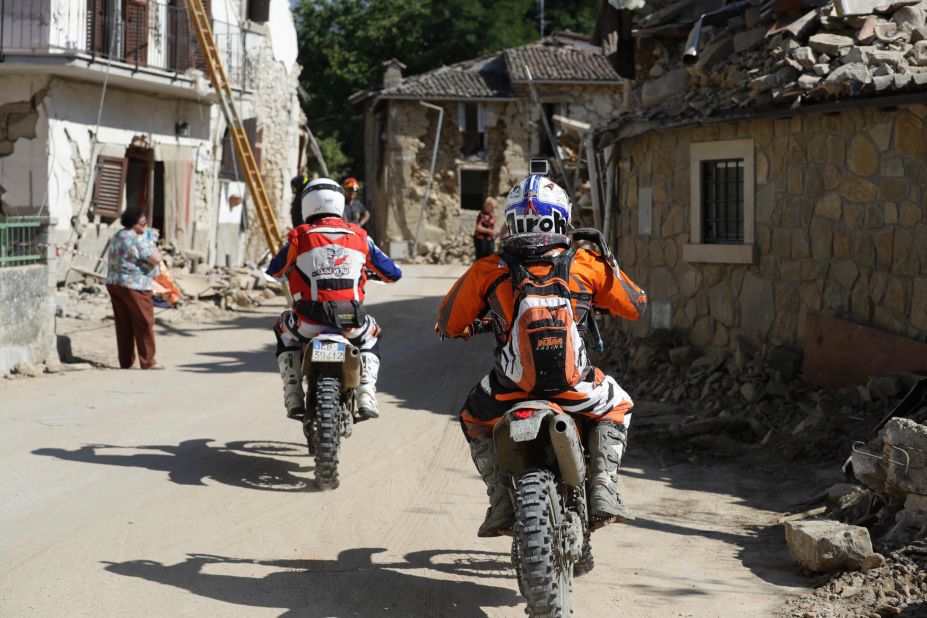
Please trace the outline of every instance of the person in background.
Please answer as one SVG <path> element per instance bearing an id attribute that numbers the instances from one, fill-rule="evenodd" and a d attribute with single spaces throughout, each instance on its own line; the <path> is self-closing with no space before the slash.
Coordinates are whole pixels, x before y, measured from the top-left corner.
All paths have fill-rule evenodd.
<path id="1" fill-rule="evenodd" d="M 155 360 L 153 289 L 153 280 L 162 257 L 155 244 L 155 235 L 146 229 L 148 222 L 145 212 L 139 208 L 128 208 L 121 216 L 122 229 L 115 234 L 110 241 L 108 255 L 108 272 L 106 280 L 106 287 L 110 295 L 114 314 L 120 368 L 127 369 L 133 367 L 137 346 L 140 368 L 145 369 L 164 369 Z"/>
<path id="2" fill-rule="evenodd" d="M 474 235 L 474 243 L 476 260 L 492 255 L 495 251 L 495 239 L 498 235 L 495 231 L 495 217 L 494 213 L 496 205 L 494 198 L 488 197 L 484 202 L 481 212 L 477 216 Z"/>
<path id="3" fill-rule="evenodd" d="M 294 229 L 303 223 L 301 199 L 303 191 L 310 181 L 309 176 L 302 174 L 293 177 L 291 180 L 291 189 L 293 196 L 290 209 L 291 227 Z"/>
<path id="4" fill-rule="evenodd" d="M 348 223 L 353 223 L 365 229 L 370 217 L 370 213 L 362 202 L 357 197 L 360 186 L 358 181 L 352 177 L 345 179 L 342 185 L 345 195 L 345 205 L 343 219 Z"/>

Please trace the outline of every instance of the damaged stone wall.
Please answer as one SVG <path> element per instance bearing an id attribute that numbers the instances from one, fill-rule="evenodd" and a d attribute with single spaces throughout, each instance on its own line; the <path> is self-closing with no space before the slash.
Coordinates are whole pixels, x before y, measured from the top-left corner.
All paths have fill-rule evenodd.
<path id="1" fill-rule="evenodd" d="M 464 226 L 472 225 L 472 212 L 461 209 L 459 194 L 459 169 L 484 169 L 489 173 L 488 194 L 502 201 L 509 188 L 528 174 L 528 162 L 539 147 L 537 109 L 526 87 L 519 87 L 517 101 L 485 102 L 486 131 L 484 136 L 485 158 L 460 156 L 463 136 L 459 129 L 459 107 L 457 101 L 438 102 L 445 110 L 427 216 L 421 240 L 440 244 L 456 237 Z M 438 114 L 416 101 L 392 100 L 388 102 L 385 155 L 376 189 L 369 200 L 375 209 L 385 207 L 388 211 L 386 231 L 389 239 L 414 239 L 428 178 Z M 543 101 L 561 103 L 563 115 L 597 126 L 605 123 L 620 105 L 620 90 L 614 86 L 566 86 L 541 84 L 538 91 Z"/>
<path id="2" fill-rule="evenodd" d="M 927 208 L 924 201 L 927 184 L 927 106 L 910 105 L 891 109 L 857 109 L 827 115 L 813 114 L 784 119 L 761 119 L 652 133 L 620 141 L 619 233 L 618 252 L 630 276 L 648 290 L 651 300 L 671 301 L 673 328 L 686 331 L 692 344 L 704 347 L 728 347 L 741 332 L 765 336 L 773 343 L 795 343 L 804 333 L 807 314 L 816 312 L 870 324 L 901 335 L 927 341 Z M 745 138 L 754 139 L 755 151 L 757 259 L 750 265 L 688 263 L 682 260 L 682 246 L 690 241 L 690 143 Z M 638 236 L 638 188 L 652 189 L 652 236 Z M 636 323 L 622 322 L 622 328 L 640 336 L 650 330 L 649 319 Z"/>
<path id="3" fill-rule="evenodd" d="M 261 159 L 261 172 L 269 199 L 275 210 L 281 231 L 290 226 L 289 208 L 291 196 L 288 182 L 297 172 L 299 137 L 299 127 L 302 123 L 296 92 L 300 70 L 298 64 L 291 70 L 275 58 L 268 36 L 246 64 L 247 69 L 246 82 L 253 91 L 250 116 L 256 117 L 260 133 Z M 245 260 L 257 259 L 267 249 L 266 241 L 255 212 L 252 207 L 249 211 L 249 227 L 246 238 Z"/>

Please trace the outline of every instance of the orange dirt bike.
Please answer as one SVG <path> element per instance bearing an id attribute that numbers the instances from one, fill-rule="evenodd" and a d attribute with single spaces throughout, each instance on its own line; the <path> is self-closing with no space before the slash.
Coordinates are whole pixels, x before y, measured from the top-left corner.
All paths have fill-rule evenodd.
<path id="1" fill-rule="evenodd" d="M 520 591 L 527 601 L 527 614 L 532 617 L 565 618 L 571 615 L 570 596 L 573 578 L 589 572 L 594 566 L 591 544 L 591 532 L 607 522 L 590 519 L 587 497 L 589 491 L 587 471 L 589 461 L 584 446 L 588 428 L 583 417 L 574 418 L 549 401 L 535 400 L 518 403 L 504 414 L 493 430 L 494 449 L 500 469 L 513 480 L 509 490 L 514 506 L 515 518 L 511 556 Z M 595 315 L 599 312 L 591 306 L 580 325 L 591 345 L 602 352 L 605 348 Z M 589 228 L 574 230 L 573 239 L 597 245 L 601 253 L 613 266 L 617 264 L 600 232 Z M 470 329 L 474 333 L 500 332 L 503 320 L 492 314 L 489 319 L 477 320 Z"/>
<path id="2" fill-rule="evenodd" d="M 527 601 L 527 614 L 532 617 L 569 617 L 571 613 L 570 595 L 573 577 L 589 572 L 594 565 L 590 540 L 594 522 L 590 521 L 587 499 L 587 458 L 583 444 L 583 420 L 578 422 L 555 404 L 542 400 L 520 402 L 504 414 L 493 430 L 494 449 L 501 470 L 510 476 L 512 483 L 509 489 L 515 512 L 511 556 L 520 591 Z M 490 332 L 492 325 L 487 320 L 474 323 L 474 332 Z"/>

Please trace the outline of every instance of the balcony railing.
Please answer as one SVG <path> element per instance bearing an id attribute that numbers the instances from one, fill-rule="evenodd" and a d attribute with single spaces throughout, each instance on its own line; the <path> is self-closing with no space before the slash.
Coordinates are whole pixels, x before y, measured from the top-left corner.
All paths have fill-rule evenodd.
<path id="1" fill-rule="evenodd" d="M 50 0 L 0 0 L 0 62 L 9 62 L 17 55 L 57 55 L 86 57 L 92 62 L 101 59 L 107 59 L 130 65 L 133 69 L 152 68 L 179 74 L 193 68 L 205 71 L 205 64 L 184 0 L 150 0 L 140 3 L 130 0 L 71 0 L 63 3 Z M 246 73 L 244 47 L 241 29 L 235 24 L 212 20 L 213 31 L 230 80 L 240 88 Z"/>
<path id="2" fill-rule="evenodd" d="M 49 222 L 47 218 L 27 216 L 8 216 L 0 215 L 0 268 L 21 266 L 46 262 L 48 230 Z"/>

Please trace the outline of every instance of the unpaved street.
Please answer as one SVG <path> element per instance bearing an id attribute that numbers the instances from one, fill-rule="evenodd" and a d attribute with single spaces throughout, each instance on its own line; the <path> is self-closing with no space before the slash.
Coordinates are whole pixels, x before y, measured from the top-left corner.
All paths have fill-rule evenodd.
<path id="1" fill-rule="evenodd" d="M 160 372 L 98 370 L 0 382 L 0 613 L 5 616 L 265 616 L 524 616 L 508 557 L 509 539 L 478 539 L 475 533 L 485 508 L 485 491 L 472 466 L 454 414 L 471 386 L 490 364 L 490 341 L 441 342 L 432 334 L 436 303 L 461 269 L 457 267 L 409 267 L 405 280 L 394 286 L 370 286 L 371 309 L 384 326 L 380 419 L 358 425 L 342 449 L 342 486 L 334 492 L 317 493 L 299 426 L 284 417 L 269 328 L 279 306 L 257 309 L 216 324 L 158 329 Z M 801 478 L 789 479 L 773 472 L 750 477 L 731 467 L 678 464 L 665 467 L 643 448 L 635 448 L 632 424 L 631 449 L 624 475 L 629 500 L 639 516 L 632 525 L 611 526 L 593 535 L 597 569 L 577 581 L 574 592 L 576 616 L 767 616 L 803 583 L 786 556 L 780 529 L 757 534 L 752 527 L 771 522 L 782 509 L 802 499 Z M 98 337 L 112 338 L 111 327 L 98 330 Z"/>

